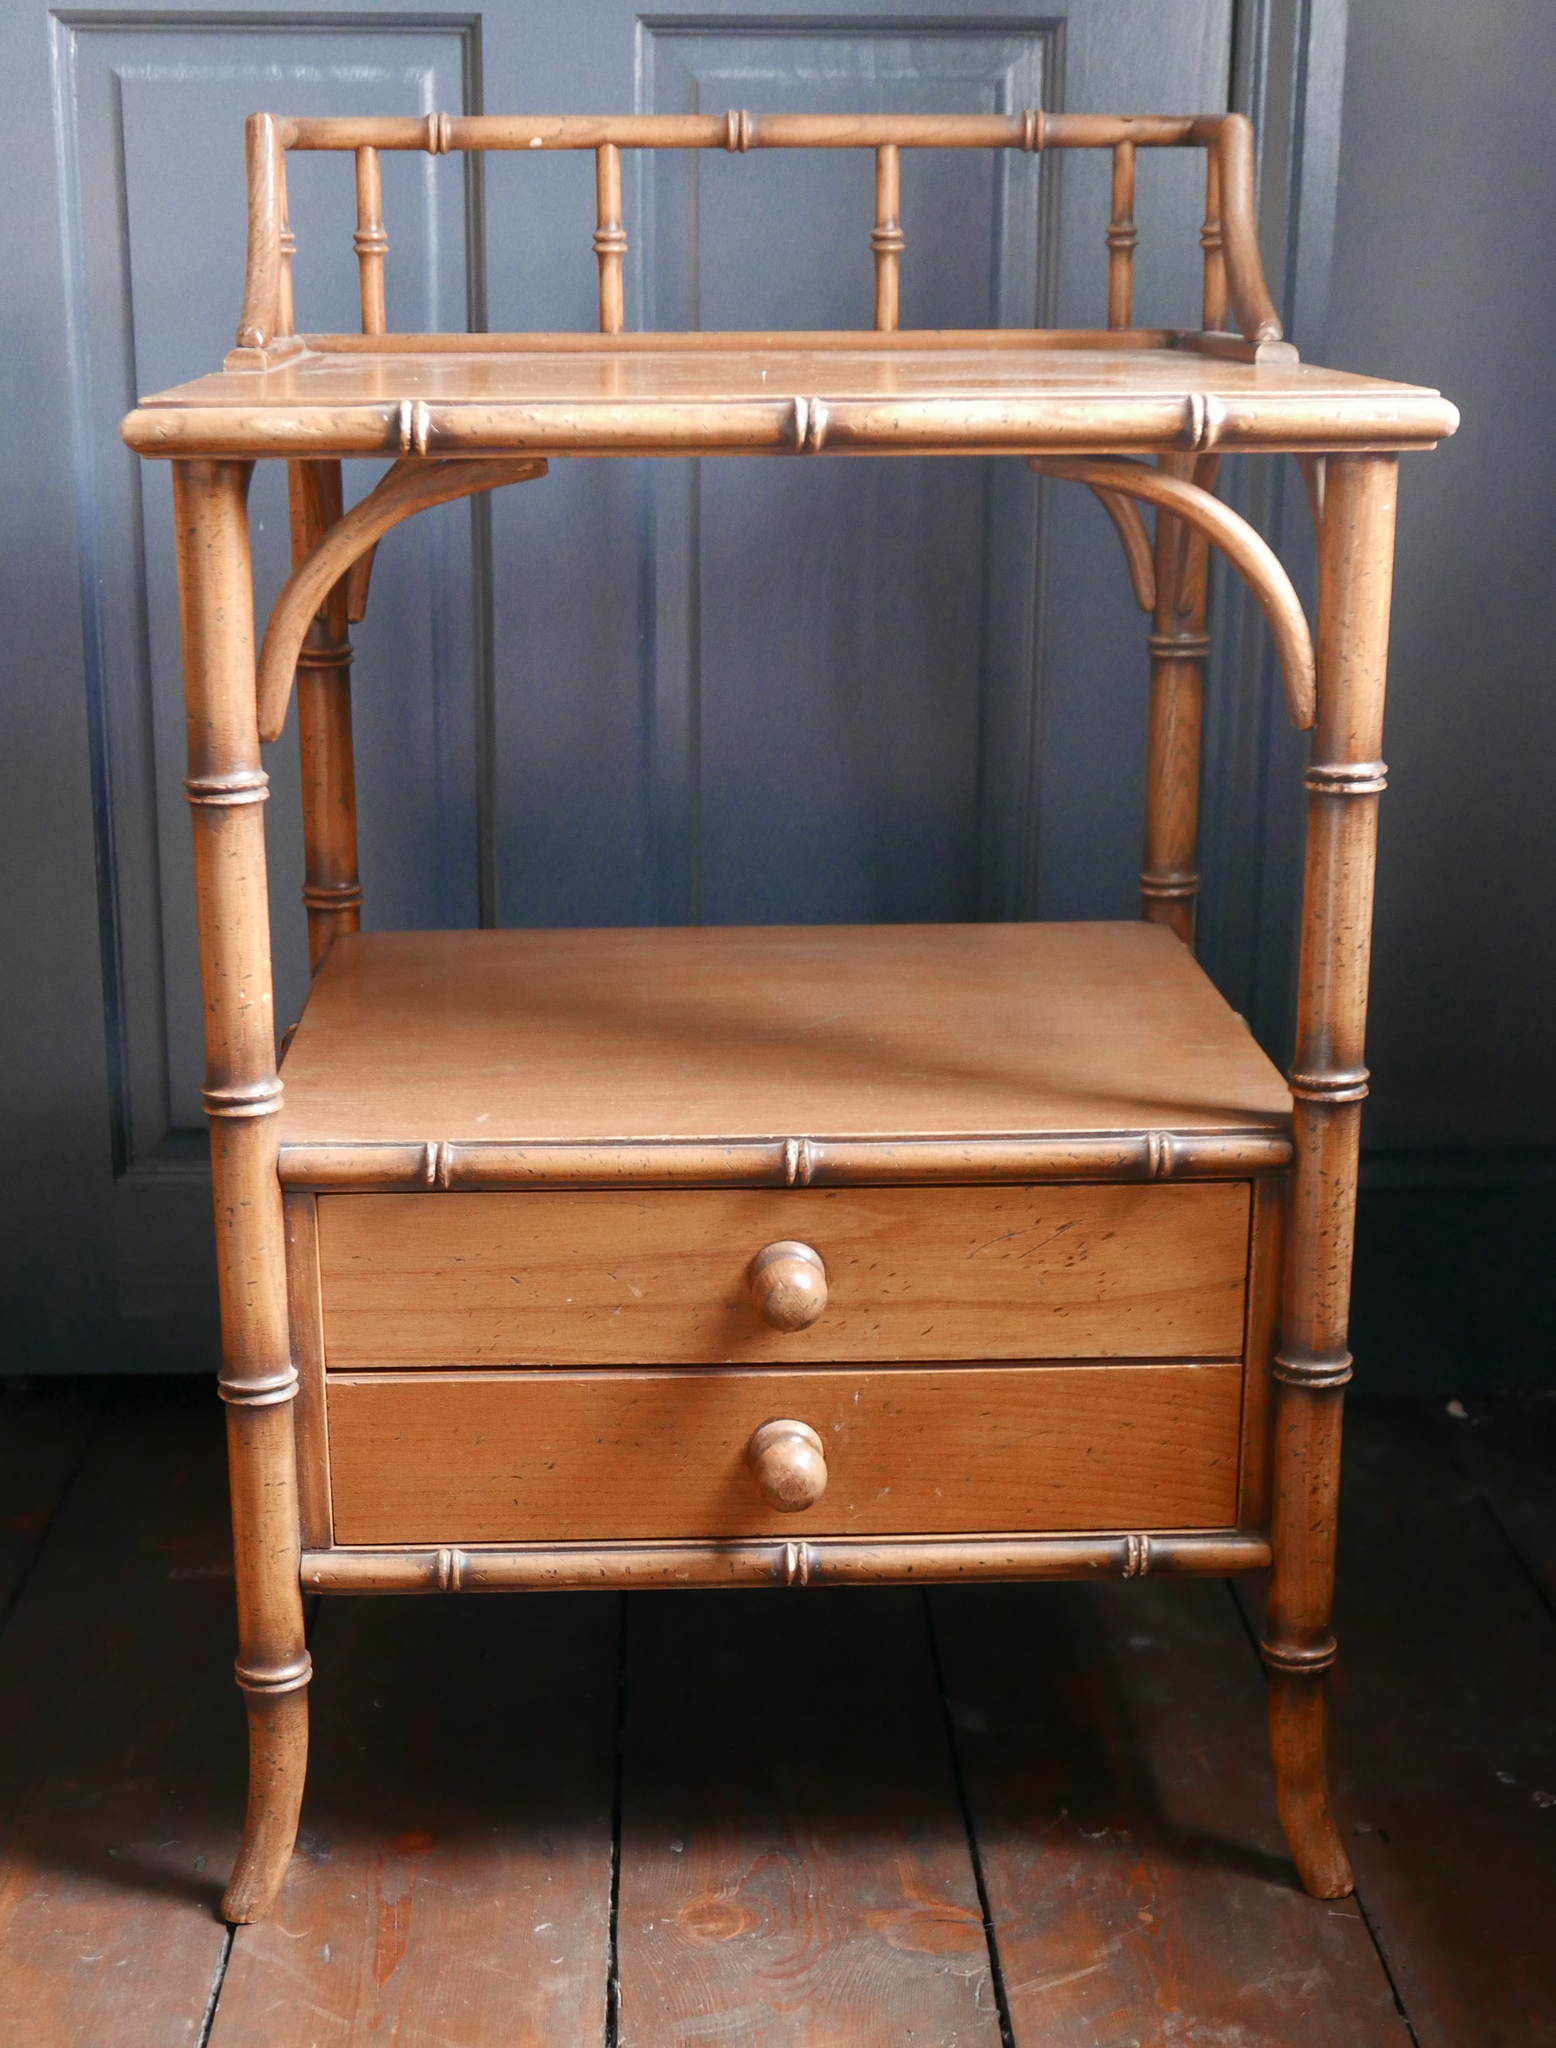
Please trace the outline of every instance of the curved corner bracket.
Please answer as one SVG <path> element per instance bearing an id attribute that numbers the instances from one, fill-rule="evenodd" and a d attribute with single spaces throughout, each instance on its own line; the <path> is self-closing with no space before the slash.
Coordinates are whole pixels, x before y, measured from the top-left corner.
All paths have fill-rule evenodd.
<path id="1" fill-rule="evenodd" d="M 277 740 L 284 723 L 295 669 L 308 626 L 331 589 L 392 527 L 422 510 L 491 488 L 536 479 L 546 474 L 545 460 L 406 457 L 395 462 L 371 493 L 337 521 L 286 581 L 271 614 L 259 660 L 257 686 L 259 734 L 265 742 Z"/>
<path id="2" fill-rule="evenodd" d="M 1189 607 L 1188 589 L 1191 569 L 1190 528 L 1186 522 L 1175 522 L 1168 586 L 1171 608 L 1177 616 L 1186 613 Z M 1194 458 L 1187 470 L 1173 467 L 1174 462 L 1182 459 L 1174 456 L 1163 457 L 1161 466 L 1170 474 L 1179 475 L 1209 495 L 1213 495 L 1220 465 L 1220 455 L 1211 450 Z"/>
<path id="3" fill-rule="evenodd" d="M 1281 341 L 1284 331 L 1266 283 L 1258 241 L 1255 206 L 1256 169 L 1254 128 L 1245 115 L 1229 114 L 1219 124 L 1216 144 L 1219 163 L 1223 251 L 1230 303 L 1243 336 L 1252 344 Z"/>
<path id="4" fill-rule="evenodd" d="M 1270 625 L 1279 657 L 1291 723 L 1299 730 L 1311 730 L 1316 716 L 1315 662 L 1311 636 L 1301 603 L 1279 559 L 1249 524 L 1199 485 L 1128 458 L 1028 456 L 1027 463 L 1035 472 L 1154 503 L 1204 534 L 1229 562 L 1256 598 Z"/>
<path id="5" fill-rule="evenodd" d="M 1140 610 L 1148 615 L 1154 611 L 1156 600 L 1156 584 L 1153 548 L 1141 514 L 1133 499 L 1114 490 L 1092 484 L 1092 491 L 1114 525 L 1123 548 L 1135 598 Z"/>
<path id="6" fill-rule="evenodd" d="M 351 565 L 346 575 L 346 615 L 348 625 L 360 624 L 366 616 L 371 575 L 376 552 L 377 543 L 373 541 Z"/>
<path id="7" fill-rule="evenodd" d="M 1321 537 L 1326 487 L 1327 458 L 1322 454 L 1298 453 L 1295 457 L 1306 492 L 1316 537 Z"/>

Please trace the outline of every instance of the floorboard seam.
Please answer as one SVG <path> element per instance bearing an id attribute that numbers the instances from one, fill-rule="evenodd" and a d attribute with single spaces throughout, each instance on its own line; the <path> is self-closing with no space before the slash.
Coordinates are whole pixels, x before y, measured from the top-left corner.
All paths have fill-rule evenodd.
<path id="1" fill-rule="evenodd" d="M 207 2048 L 214 2023 L 220 1994 L 232 1952 L 236 1930 L 234 1926 L 229 1925 L 224 1930 L 223 1940 L 213 1967 L 211 1982 L 205 2007 L 196 2039 L 195 2048 Z"/>
<path id="2" fill-rule="evenodd" d="M 923 1589 L 921 1596 L 935 1681 L 939 1694 L 952 1774 L 983 1923 L 1000 2032 L 1002 2048 L 1016 2048 L 997 1939 L 948 1690 L 928 1590 Z"/>
<path id="3" fill-rule="evenodd" d="M 1420 2048 L 1420 2038 L 1403 2000 L 1382 1939 L 1366 1906 L 1359 1883 L 1353 1893 L 1358 1910 L 1371 1940 L 1387 1982 L 1399 2016 L 1406 2028 L 1414 2048 Z"/>
<path id="4" fill-rule="evenodd" d="M 605 2048 L 618 2048 L 620 2019 L 619 1912 L 622 1859 L 622 1841 L 625 1729 L 627 1688 L 628 1594 L 620 1594 L 617 1672 L 617 1692 L 613 1774 L 605 2032 Z"/>
<path id="5" fill-rule="evenodd" d="M 57 1496 L 23 1570 L 10 1596 L 0 1608 L 0 1635 L 4 1631 L 41 1559 L 60 1512 L 73 1491 L 88 1453 L 95 1441 L 103 1422 L 103 1412 L 100 1403 L 66 1479 Z"/>
<path id="6" fill-rule="evenodd" d="M 1552 1618 L 1556 1621 L 1556 1603 L 1542 1577 L 1525 1553 L 1516 1536 L 1505 1524 L 1493 1498 L 1474 1471 L 1449 1438 L 1449 1455 L 1460 1475 L 1472 1489 L 1478 1502 L 1488 1514 L 1499 1535 L 1511 1553 L 1520 1572 L 1532 1587 L 1541 1605 Z"/>

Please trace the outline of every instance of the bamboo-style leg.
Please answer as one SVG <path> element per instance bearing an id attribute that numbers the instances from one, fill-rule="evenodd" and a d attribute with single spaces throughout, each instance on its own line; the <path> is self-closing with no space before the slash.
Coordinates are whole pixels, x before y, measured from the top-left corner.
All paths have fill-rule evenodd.
<path id="1" fill-rule="evenodd" d="M 311 970 L 316 972 L 336 935 L 359 930 L 362 895 L 358 873 L 350 670 L 353 655 L 348 632 L 346 579 L 342 578 L 331 590 L 309 628 L 298 657 L 297 678 L 305 854 L 304 902 L 307 913 Z M 338 461 L 297 461 L 288 464 L 293 567 L 298 568 L 341 516 L 343 508 L 341 465 Z"/>
<path id="2" fill-rule="evenodd" d="M 1140 878 L 1142 919 L 1169 925 L 1186 945 L 1193 946 L 1200 881 L 1196 866 L 1204 665 L 1209 646 L 1205 631 L 1209 559 L 1209 539 L 1159 508 L 1157 515 L 1155 558 L 1156 599 L 1149 638 L 1150 680 L 1144 862 Z M 1165 472 L 1210 487 L 1214 465 L 1197 470 L 1192 456 L 1168 454 L 1160 459 Z"/>
<path id="3" fill-rule="evenodd" d="M 1324 1675 L 1336 1656 L 1331 1624 L 1343 1387 L 1352 1374 L 1347 1343 L 1360 1111 L 1368 1077 L 1363 1062 L 1378 800 L 1385 778 L 1381 742 L 1391 584 L 1397 460 L 1388 456 L 1330 457 L 1319 550 L 1318 714 L 1310 768 L 1296 1056 L 1292 1077 L 1296 1146 L 1281 1348 L 1277 1356 L 1272 1580 L 1264 1656 L 1270 1671 L 1271 1741 L 1282 1821 L 1304 1887 L 1318 1897 L 1340 1896 L 1352 1889 L 1352 1874 L 1329 1804 L 1324 1758 Z"/>
<path id="4" fill-rule="evenodd" d="M 309 1661 L 303 1629 L 292 1403 L 297 1383 L 289 1345 L 284 1243 L 275 1118 L 282 1093 L 276 1071 L 263 816 L 267 779 L 260 766 L 255 703 L 255 657 L 246 498 L 251 464 L 193 459 L 175 464 L 173 474 L 196 885 L 206 1046 L 204 1101 L 211 1123 L 223 1357 L 219 1388 L 227 1406 L 239 1631 L 238 1682 L 245 1695 L 250 1732 L 250 1779 L 244 1836 L 222 1910 L 235 1923 L 263 1918 L 279 1889 L 295 1838 L 306 1764 Z"/>

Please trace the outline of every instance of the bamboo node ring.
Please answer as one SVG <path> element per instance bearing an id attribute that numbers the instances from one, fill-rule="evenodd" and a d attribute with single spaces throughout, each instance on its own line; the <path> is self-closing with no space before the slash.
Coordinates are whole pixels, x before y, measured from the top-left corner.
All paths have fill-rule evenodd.
<path id="1" fill-rule="evenodd" d="M 802 1541 L 788 1541 L 784 1547 L 784 1567 L 786 1584 L 792 1587 L 796 1584 L 808 1587 L 810 1566 L 808 1545 Z"/>
<path id="2" fill-rule="evenodd" d="M 1208 450 L 1216 445 L 1226 421 L 1226 408 L 1220 400 L 1195 391 L 1186 398 L 1186 445 L 1196 452 Z"/>
<path id="3" fill-rule="evenodd" d="M 266 801 L 268 792 L 268 775 L 261 769 L 246 769 L 210 776 L 184 778 L 184 787 L 187 801 L 192 805 L 225 808 Z"/>
<path id="4" fill-rule="evenodd" d="M 1344 797 L 1357 797 L 1381 793 L 1387 788 L 1387 764 L 1380 759 L 1366 762 L 1319 764 L 1310 765 L 1304 775 L 1304 785 L 1314 794 Z"/>
<path id="5" fill-rule="evenodd" d="M 1137 879 L 1140 893 L 1155 900 L 1170 901 L 1190 899 L 1199 896 L 1202 879 L 1196 871 L 1177 871 L 1158 873 L 1143 870 Z"/>
<path id="6" fill-rule="evenodd" d="M 402 401 L 398 408 L 398 433 L 399 451 L 402 456 L 408 456 L 413 452 L 420 457 L 427 454 L 431 429 L 430 410 L 424 401 Z"/>
<path id="7" fill-rule="evenodd" d="M 1041 110 L 1028 109 L 1023 111 L 1021 145 L 1024 152 L 1034 153 L 1043 151 L 1045 140 L 1045 117 Z"/>
<path id="8" fill-rule="evenodd" d="M 278 1695 L 305 1688 L 309 1683 L 312 1671 L 310 1655 L 305 1648 L 296 1657 L 265 1665 L 247 1665 L 240 1658 L 234 1667 L 237 1683 L 244 1692 L 263 1695 Z"/>
<path id="9" fill-rule="evenodd" d="M 244 1407 L 261 1407 L 284 1404 L 296 1398 L 298 1391 L 298 1376 L 294 1365 L 289 1362 L 284 1369 L 264 1376 L 242 1377 L 230 1375 L 224 1370 L 218 1376 L 217 1385 L 218 1396 L 229 1405 Z"/>
<path id="10" fill-rule="evenodd" d="M 1208 656 L 1211 647 L 1208 635 L 1200 634 L 1152 633 L 1147 636 L 1148 653 L 1154 658 L 1161 659 L 1203 662 Z"/>
<path id="11" fill-rule="evenodd" d="M 301 886 L 300 895 L 305 908 L 312 910 L 336 911 L 360 907 L 364 899 L 362 885 L 358 882 L 306 883 Z"/>
<path id="12" fill-rule="evenodd" d="M 448 154 L 451 148 L 451 117 L 446 113 L 429 113 L 427 117 L 427 139 L 425 145 L 426 152 L 431 155 Z"/>
<path id="13" fill-rule="evenodd" d="M 793 402 L 793 418 L 796 453 L 818 453 L 822 448 L 828 423 L 828 410 L 821 400 L 796 397 Z"/>
<path id="14" fill-rule="evenodd" d="M 1126 1578 L 1142 1577 L 1148 1574 L 1150 1568 L 1151 1540 L 1148 1534 L 1128 1534 L 1125 1540 L 1125 1555 L 1124 1574 Z"/>
<path id="15" fill-rule="evenodd" d="M 1344 1350 L 1322 1355 L 1292 1354 L 1281 1351 L 1276 1353 L 1272 1366 L 1273 1378 L 1301 1389 L 1316 1391 L 1345 1386 L 1353 1376 L 1353 1359 L 1350 1353 Z"/>
<path id="16" fill-rule="evenodd" d="M 352 666 L 354 659 L 354 651 L 349 641 L 315 644 L 305 641 L 297 656 L 296 668 L 314 671 L 335 671 Z"/>
<path id="17" fill-rule="evenodd" d="M 731 153 L 746 153 L 751 146 L 753 124 L 749 112 L 743 109 L 738 111 L 730 109 L 726 117 L 726 150 Z"/>
<path id="18" fill-rule="evenodd" d="M 787 1184 L 805 1186 L 810 1184 L 815 1163 L 813 1147 L 807 1138 L 791 1139 L 784 1143 L 784 1171 Z"/>
<path id="19" fill-rule="evenodd" d="M 1172 1139 L 1167 1132 L 1153 1131 L 1147 1135 L 1147 1163 L 1149 1177 L 1155 1179 L 1169 1176 L 1174 1165 Z"/>
<path id="20" fill-rule="evenodd" d="M 1288 1086 L 1292 1095 L 1303 1101 L 1339 1104 L 1362 1101 L 1368 1093 L 1369 1071 L 1364 1065 L 1352 1069 L 1327 1072 L 1306 1072 L 1294 1069 L 1288 1074 Z"/>
<path id="21" fill-rule="evenodd" d="M 272 1076 L 251 1082 L 224 1086 L 204 1086 L 201 1090 L 202 1103 L 208 1116 L 221 1118 L 240 1119 L 266 1116 L 278 1113 L 283 1093 L 283 1084 L 278 1077 Z"/>
<path id="22" fill-rule="evenodd" d="M 443 1592 L 460 1592 L 464 1560 L 463 1552 L 456 1548 L 440 1547 L 436 1554 L 436 1570 L 438 1589 Z"/>
<path id="23" fill-rule="evenodd" d="M 1337 1652 L 1337 1643 L 1332 1634 L 1311 1645 L 1277 1644 L 1266 1639 L 1260 1643 L 1261 1655 L 1268 1669 L 1280 1673 L 1301 1676 L 1316 1676 L 1327 1670 L 1334 1662 Z"/>

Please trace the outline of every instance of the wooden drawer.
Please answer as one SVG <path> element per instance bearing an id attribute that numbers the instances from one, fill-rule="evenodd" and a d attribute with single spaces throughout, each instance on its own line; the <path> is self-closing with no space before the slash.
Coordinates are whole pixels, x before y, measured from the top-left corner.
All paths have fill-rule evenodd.
<path id="1" fill-rule="evenodd" d="M 1248 1182 L 1164 1184 L 322 1195 L 318 1201 L 319 1278 L 326 1364 L 356 1370 L 399 1367 L 1086 1358 L 1235 1358 L 1243 1355 L 1250 1198 Z M 747 1270 L 761 1248 L 777 1240 L 802 1240 L 822 1255 L 829 1288 L 826 1310 L 810 1329 L 785 1333 L 767 1327 L 750 1298 Z"/>
<path id="2" fill-rule="evenodd" d="M 1225 1528 L 1236 1521 L 1242 1368 L 1213 1363 L 808 1369 L 329 1375 L 326 1392 L 335 1542 L 342 1544 L 449 1544 L 781 1536 Z M 762 1496 L 747 1451 L 758 1427 L 779 1417 L 807 1423 L 823 1444 L 828 1478 L 822 1498 L 801 1513 L 777 1512 Z"/>

